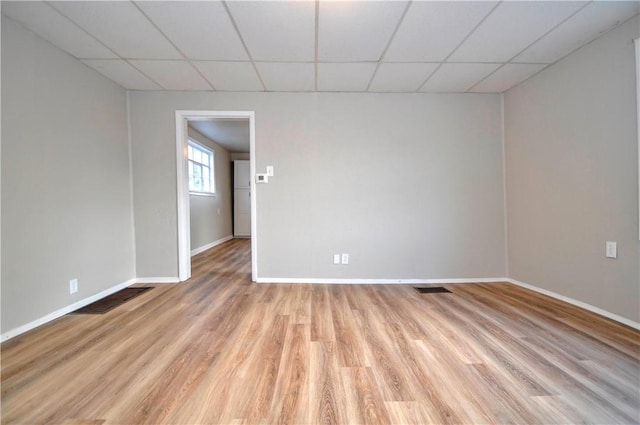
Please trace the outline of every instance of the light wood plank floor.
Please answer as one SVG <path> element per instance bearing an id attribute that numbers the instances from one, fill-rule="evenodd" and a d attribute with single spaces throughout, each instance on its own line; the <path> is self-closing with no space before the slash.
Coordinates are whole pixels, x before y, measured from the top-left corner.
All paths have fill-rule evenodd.
<path id="1" fill-rule="evenodd" d="M 70 315 L 2 344 L 2 423 L 125 424 L 332 424 L 516 423 L 520 424 L 585 423 L 618 424 L 640 422 L 640 332 L 568 305 L 505 283 L 448 285 L 451 294 L 420 295 L 409 285 L 259 285 L 250 283 L 250 241 L 236 239 L 195 257 L 192 280 L 178 285 L 162 285 L 102 316 Z"/>

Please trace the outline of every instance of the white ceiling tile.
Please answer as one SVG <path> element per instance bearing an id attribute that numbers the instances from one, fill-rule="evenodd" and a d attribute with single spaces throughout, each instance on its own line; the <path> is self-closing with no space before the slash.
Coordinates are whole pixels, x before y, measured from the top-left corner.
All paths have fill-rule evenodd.
<path id="1" fill-rule="evenodd" d="M 302 63 L 260 62 L 256 64 L 258 71 L 261 76 L 268 91 L 313 91 L 315 87 L 315 67 L 313 63 Z"/>
<path id="2" fill-rule="evenodd" d="M 385 61 L 428 61 L 435 62 L 444 60 L 491 10 L 497 2 L 491 1 L 426 1 L 412 3 L 385 56 Z"/>
<path id="3" fill-rule="evenodd" d="M 318 91 L 336 91 L 353 92 L 366 91 L 367 87 L 376 67 L 376 63 L 318 63 Z"/>
<path id="4" fill-rule="evenodd" d="M 527 79 L 547 66 L 543 64 L 506 64 L 488 77 L 468 91 L 474 92 L 493 93 L 501 93 L 511 88 Z"/>
<path id="5" fill-rule="evenodd" d="M 11 18 L 18 21 L 43 38 L 77 58 L 118 58 L 115 54 L 95 39 L 44 2 L 36 1 L 2 1 L 2 13 Z"/>
<path id="6" fill-rule="evenodd" d="M 640 1 L 502 1 L 429 1 L 284 1 L 163 1 L 152 2 L 110 1 L 2 2 L 2 12 L 124 87 L 131 89 L 270 91 L 298 91 L 463 92 L 502 92 L 583 45 L 640 11 Z M 423 87 L 418 86 L 433 72 Z M 185 62 L 183 54 L 192 60 Z M 435 65 L 445 61 L 439 69 Z"/>
<path id="7" fill-rule="evenodd" d="M 142 1 L 136 3 L 143 11 L 160 29 L 189 59 L 208 60 L 248 60 L 248 57 L 240 39 L 224 7 L 221 2 L 187 1 Z"/>
<path id="8" fill-rule="evenodd" d="M 321 1 L 319 7 L 318 36 L 318 61 L 374 61 L 379 60 L 392 35 L 399 21 L 406 6 L 406 2 L 396 1 Z"/>
<path id="9" fill-rule="evenodd" d="M 632 16 L 640 12 L 640 2 L 634 1 L 599 1 L 591 3 L 515 58 L 514 62 L 545 63 L 553 63 L 585 44 L 598 37 L 613 27 Z"/>
<path id="10" fill-rule="evenodd" d="M 208 83 L 194 68 L 189 62 L 185 61 L 155 60 L 129 60 L 130 63 L 163 87 L 168 90 L 212 90 L 212 88 Z"/>
<path id="11" fill-rule="evenodd" d="M 88 60 L 82 60 L 82 62 L 123 87 L 132 90 L 161 90 L 162 88 L 124 60 L 118 59 L 90 59 Z"/>
<path id="12" fill-rule="evenodd" d="M 587 3 L 584 2 L 561 1 L 510 1 L 501 3 L 465 41 L 452 55 L 448 60 L 459 62 L 506 62 Z"/>
<path id="13" fill-rule="evenodd" d="M 492 72 L 498 68 L 501 64 L 465 63 L 445 63 L 431 76 L 427 82 L 420 90 L 424 92 L 465 92 Z"/>
<path id="14" fill-rule="evenodd" d="M 123 58 L 150 59 L 175 59 L 183 57 L 171 44 L 132 3 L 121 1 L 58 1 L 50 3 L 59 11 L 113 50 Z"/>
<path id="15" fill-rule="evenodd" d="M 260 61 L 314 61 L 315 31 L 315 3 L 311 1 L 267 1 L 263 2 L 243 1 L 231 1 L 226 3 L 235 21 L 253 59 Z"/>
<path id="16" fill-rule="evenodd" d="M 368 91 L 377 92 L 414 92 L 420 87 L 431 73 L 437 68 L 438 64 L 434 63 L 381 63 L 376 72 Z"/>
<path id="17" fill-rule="evenodd" d="M 194 64 L 217 90 L 228 91 L 262 91 L 264 90 L 255 70 L 250 62 L 222 62 L 200 61 L 193 61 Z"/>

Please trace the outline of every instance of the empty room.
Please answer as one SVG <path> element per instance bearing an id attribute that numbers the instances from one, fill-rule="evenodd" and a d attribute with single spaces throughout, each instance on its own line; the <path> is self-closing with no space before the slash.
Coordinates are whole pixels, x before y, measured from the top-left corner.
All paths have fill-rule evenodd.
<path id="1" fill-rule="evenodd" d="M 640 112 L 640 1 L 239 1 L 1 1 L 1 151 L 0 422 L 4 424 L 636 424 L 640 423 Z"/>

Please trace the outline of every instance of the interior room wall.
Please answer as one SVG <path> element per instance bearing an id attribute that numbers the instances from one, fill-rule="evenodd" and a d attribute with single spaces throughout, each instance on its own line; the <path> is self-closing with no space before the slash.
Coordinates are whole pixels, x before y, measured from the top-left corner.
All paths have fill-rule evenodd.
<path id="1" fill-rule="evenodd" d="M 505 121 L 508 245 L 509 273 L 511 278 L 600 308 L 640 323 L 640 293 L 638 223 L 638 162 L 636 125 L 635 72 L 633 39 L 640 35 L 640 20 L 636 17 L 625 24 L 581 49 L 505 94 Z M 618 259 L 605 258 L 605 241 L 617 241 Z"/>
<path id="2" fill-rule="evenodd" d="M 504 277 L 506 272 L 505 255 L 501 96 L 474 94 L 462 95 L 392 94 L 141 92 L 131 92 L 130 99 L 138 276 L 143 277 L 177 277 L 176 185 L 175 174 L 175 110 L 253 110 L 256 115 L 256 170 L 264 172 L 266 165 L 274 165 L 275 173 L 268 184 L 257 185 L 258 215 L 258 278 L 377 279 L 427 279 Z M 333 253 L 350 253 L 350 265 L 332 265 Z"/>
<path id="3" fill-rule="evenodd" d="M 2 269 L 2 334 L 12 330 L 135 277 L 133 224 L 126 102 L 126 91 L 3 15 L 1 46 L 2 62 L 2 179 Z M 78 278 L 79 291 L 69 295 L 69 280 Z"/>
<path id="4" fill-rule="evenodd" d="M 231 185 L 231 161 L 229 152 L 224 148 L 189 126 L 188 133 L 190 138 L 213 151 L 215 159 L 214 167 L 216 191 L 215 196 L 198 195 L 190 194 L 190 229 L 191 251 L 200 252 L 218 242 L 232 237 L 232 220 Z"/>
<path id="5" fill-rule="evenodd" d="M 250 154 L 248 153 L 231 153 L 231 159 L 232 161 L 237 160 L 250 160 Z"/>

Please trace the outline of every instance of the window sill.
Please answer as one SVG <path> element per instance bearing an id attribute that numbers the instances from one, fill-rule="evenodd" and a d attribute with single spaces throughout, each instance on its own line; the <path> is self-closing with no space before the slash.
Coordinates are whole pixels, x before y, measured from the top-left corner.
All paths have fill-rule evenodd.
<path id="1" fill-rule="evenodd" d="M 190 195 L 200 196 L 209 197 L 216 197 L 216 193 L 197 192 L 194 192 L 190 191 L 189 194 Z"/>

